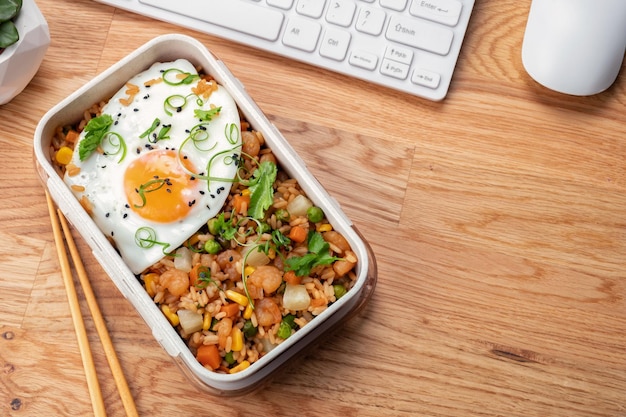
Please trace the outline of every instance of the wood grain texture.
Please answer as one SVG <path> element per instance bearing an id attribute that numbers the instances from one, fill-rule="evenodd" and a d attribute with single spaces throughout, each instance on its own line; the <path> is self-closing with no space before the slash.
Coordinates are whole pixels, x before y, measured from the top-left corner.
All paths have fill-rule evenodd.
<path id="1" fill-rule="evenodd" d="M 235 399 L 219 398 L 200 391 L 185 378 L 95 260 L 79 236 L 75 238 L 140 415 L 411 416 L 626 417 L 626 84 L 625 69 L 612 89 L 593 97 L 568 97 L 540 87 L 524 72 L 519 53 L 529 5 L 509 0 L 477 1 L 448 98 L 436 104 L 189 30 L 117 10 L 89 0 L 37 0 L 50 25 L 52 44 L 36 77 L 20 96 L 0 108 L 3 131 L 0 135 L 0 239 L 0 416 L 91 415 L 88 391 L 53 242 L 44 193 L 32 163 L 32 141 L 36 124 L 47 110 L 84 83 L 156 35 L 178 32 L 194 35 L 226 63 L 372 245 L 378 264 L 378 283 L 373 298 L 360 315 L 257 392 Z M 82 294 L 78 293 L 107 408 L 111 417 L 125 414 Z"/>

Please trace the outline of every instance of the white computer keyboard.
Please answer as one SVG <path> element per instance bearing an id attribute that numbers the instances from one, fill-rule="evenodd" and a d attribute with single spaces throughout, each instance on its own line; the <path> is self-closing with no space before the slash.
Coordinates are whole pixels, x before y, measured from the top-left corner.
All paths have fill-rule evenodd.
<path id="1" fill-rule="evenodd" d="M 333 71 L 435 101 L 443 99 L 447 94 L 475 0 L 158 0 L 95 0 L 119 8 L 221 37 Z"/>

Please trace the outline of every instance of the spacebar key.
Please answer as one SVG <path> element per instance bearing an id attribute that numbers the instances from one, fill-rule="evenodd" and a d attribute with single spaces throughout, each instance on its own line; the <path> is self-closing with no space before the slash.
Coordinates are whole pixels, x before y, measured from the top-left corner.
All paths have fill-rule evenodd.
<path id="1" fill-rule="evenodd" d="M 173 13 L 182 15 L 210 23 L 270 41 L 277 40 L 283 23 L 284 17 L 281 12 L 258 6 L 252 3 L 239 0 L 184 0 L 180 1 L 166 0 L 139 0 L 143 4 L 153 6 Z"/>

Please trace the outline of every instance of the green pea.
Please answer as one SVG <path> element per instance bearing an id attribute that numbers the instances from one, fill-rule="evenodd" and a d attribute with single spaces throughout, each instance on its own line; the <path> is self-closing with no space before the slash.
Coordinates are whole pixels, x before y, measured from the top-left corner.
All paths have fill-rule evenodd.
<path id="1" fill-rule="evenodd" d="M 205 252 L 209 253 L 210 254 L 217 254 L 222 248 L 220 244 L 216 241 L 212 239 L 210 239 L 205 242 L 204 248 Z"/>
<path id="2" fill-rule="evenodd" d="M 334 284 L 336 285 L 333 285 L 334 292 L 336 299 L 340 299 L 341 297 L 347 293 L 347 291 L 345 287 L 343 285 L 339 284 Z"/>
<path id="3" fill-rule="evenodd" d="M 226 362 L 230 365 L 231 365 L 235 363 L 235 360 L 233 356 L 233 352 L 232 351 L 228 351 L 230 352 L 227 352 L 224 358 Z"/>
<path id="4" fill-rule="evenodd" d="M 311 207 L 307 209 L 307 216 L 308 220 L 314 223 L 320 222 L 324 218 L 324 214 L 321 208 L 320 208 L 316 206 L 311 206 Z"/>
<path id="5" fill-rule="evenodd" d="M 287 323 L 283 321 L 282 323 L 281 321 L 279 328 L 277 332 L 277 335 L 279 338 L 286 339 L 291 336 L 291 332 L 292 330 L 291 326 Z"/>
<path id="6" fill-rule="evenodd" d="M 218 224 L 218 219 L 216 218 L 211 218 L 207 223 L 208 229 L 210 234 L 211 233 L 213 235 L 217 235 L 218 233 L 219 232 L 217 222 Z"/>
<path id="7" fill-rule="evenodd" d="M 258 329 L 254 326 L 251 320 L 247 320 L 244 324 L 242 331 L 245 337 L 249 339 L 253 338 L 257 333 Z"/>

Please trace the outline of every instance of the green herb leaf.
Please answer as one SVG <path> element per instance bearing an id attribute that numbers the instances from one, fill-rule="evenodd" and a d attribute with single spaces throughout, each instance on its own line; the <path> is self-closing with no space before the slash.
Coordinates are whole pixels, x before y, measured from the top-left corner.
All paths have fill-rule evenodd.
<path id="1" fill-rule="evenodd" d="M 310 232 L 308 238 L 308 252 L 306 255 L 299 257 L 293 257 L 286 259 L 286 270 L 293 270 L 297 276 L 307 276 L 314 267 L 321 265 L 328 265 L 342 258 L 330 255 L 330 247 L 319 232 Z"/>
<path id="2" fill-rule="evenodd" d="M 82 162 L 86 159 L 97 149 L 101 142 L 103 137 L 113 123 L 113 120 L 111 116 L 107 114 L 102 114 L 102 115 L 91 119 L 84 128 L 85 134 L 84 138 L 79 142 L 79 157 Z"/>
<path id="3" fill-rule="evenodd" d="M 208 110 L 196 109 L 194 111 L 195 118 L 196 117 L 202 121 L 211 121 L 213 117 L 219 115 L 220 110 L 221 112 L 221 107 L 216 107 Z"/>
<path id="4" fill-rule="evenodd" d="M 215 231 L 215 235 L 219 236 L 226 240 L 234 239 L 237 233 L 237 229 L 230 220 L 225 220 L 224 213 L 221 213 L 215 220 L 212 226 Z"/>
<path id="5" fill-rule="evenodd" d="M 273 162 L 265 161 L 260 164 L 253 174 L 252 182 L 249 188 L 251 192 L 250 199 L 250 204 L 248 210 L 248 215 L 255 219 L 263 219 L 265 212 L 273 203 L 273 184 L 275 181 L 277 173 L 277 167 Z"/>

